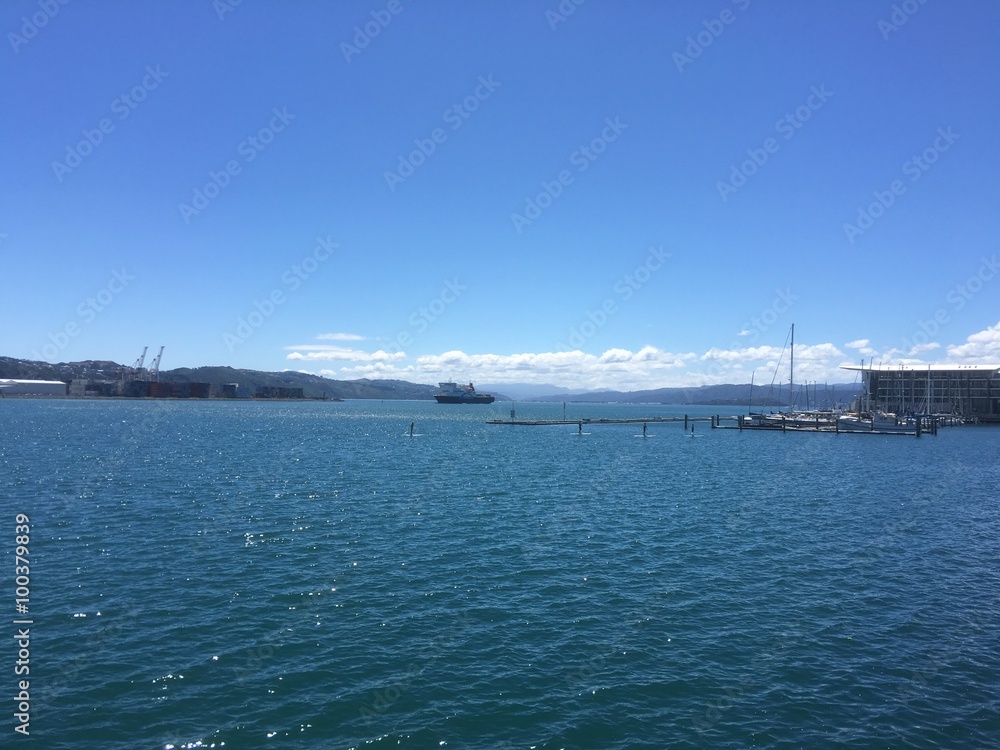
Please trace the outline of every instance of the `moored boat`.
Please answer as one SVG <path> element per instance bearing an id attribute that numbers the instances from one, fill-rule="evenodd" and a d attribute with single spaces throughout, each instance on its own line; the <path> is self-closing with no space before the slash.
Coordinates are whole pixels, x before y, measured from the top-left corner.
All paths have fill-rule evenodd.
<path id="1" fill-rule="evenodd" d="M 837 420 L 837 430 L 844 432 L 873 432 L 884 433 L 888 432 L 911 433 L 916 432 L 916 423 L 906 419 L 899 419 L 896 415 L 877 412 L 867 417 L 860 415 L 842 415 Z"/>

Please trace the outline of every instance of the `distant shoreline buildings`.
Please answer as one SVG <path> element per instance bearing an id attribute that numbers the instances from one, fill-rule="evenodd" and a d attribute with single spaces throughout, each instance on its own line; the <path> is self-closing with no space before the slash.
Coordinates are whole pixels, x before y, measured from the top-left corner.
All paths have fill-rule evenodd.
<path id="1" fill-rule="evenodd" d="M 238 383 L 227 383 L 216 385 L 205 382 L 150 381 L 134 380 L 119 381 L 109 380 L 75 379 L 71 381 L 48 380 L 0 379 L 0 398 L 11 396 L 24 397 L 122 398 L 199 399 L 237 399 L 241 397 Z M 290 400 L 306 400 L 304 389 L 300 387 L 258 386 L 252 396 L 242 398 Z"/>

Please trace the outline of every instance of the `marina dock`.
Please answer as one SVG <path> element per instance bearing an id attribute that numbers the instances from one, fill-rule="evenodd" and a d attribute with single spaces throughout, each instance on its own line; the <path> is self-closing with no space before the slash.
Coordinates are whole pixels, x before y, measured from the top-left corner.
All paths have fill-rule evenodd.
<path id="1" fill-rule="evenodd" d="M 535 420 L 500 419 L 488 420 L 486 424 L 525 426 L 574 425 L 582 425 L 622 424 L 635 423 L 642 424 L 683 423 L 685 428 L 696 422 L 710 422 L 715 425 L 716 420 L 724 420 L 736 422 L 737 417 L 720 417 L 716 416 L 704 417 L 685 417 L 655 417 L 641 418 L 557 419 Z"/>
<path id="2" fill-rule="evenodd" d="M 925 434 L 936 435 L 939 427 L 962 423 L 954 418 L 927 415 L 902 421 L 886 422 L 844 421 L 835 415 L 798 413 L 791 416 L 781 415 L 725 416 L 691 417 L 687 415 L 680 417 L 549 419 L 527 420 L 514 418 L 488 420 L 486 424 L 516 426 L 545 426 L 568 425 L 584 426 L 624 424 L 682 424 L 685 431 L 698 422 L 710 424 L 711 428 L 743 431 L 818 432 L 841 434 L 900 435 L 920 437 Z"/>

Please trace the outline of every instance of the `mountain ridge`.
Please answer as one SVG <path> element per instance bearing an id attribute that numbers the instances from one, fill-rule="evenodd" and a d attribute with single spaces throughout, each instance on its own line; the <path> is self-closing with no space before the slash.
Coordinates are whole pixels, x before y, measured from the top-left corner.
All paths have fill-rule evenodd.
<path id="1" fill-rule="evenodd" d="M 260 387 L 301 387 L 306 398 L 406 400 L 431 400 L 438 390 L 438 386 L 393 379 L 375 379 L 337 380 L 293 370 L 263 371 L 221 366 L 203 366 L 159 371 L 160 381 L 191 382 L 206 382 L 216 386 L 237 382 L 240 396 L 249 397 Z M 585 391 L 547 384 L 512 383 L 482 386 L 481 390 L 492 394 L 500 401 L 515 400 L 523 402 L 595 402 L 730 405 L 747 405 L 750 393 L 750 384 L 723 384 L 624 391 L 609 389 Z M 0 379 L 73 380 L 117 380 L 129 367 L 115 362 L 104 360 L 87 360 L 75 362 L 51 363 L 0 356 Z M 796 406 L 802 407 L 807 404 L 845 404 L 861 390 L 857 384 L 835 384 L 809 388 L 809 397 L 804 386 L 797 384 Z M 771 386 L 753 386 L 753 404 L 759 406 L 783 406 L 788 404 L 786 383 L 779 398 L 777 389 Z"/>
<path id="2" fill-rule="evenodd" d="M 292 370 L 271 372 L 220 366 L 203 366 L 194 368 L 178 368 L 159 371 L 159 380 L 167 382 L 207 382 L 214 386 L 231 383 L 237 383 L 240 396 L 250 396 L 260 387 L 301 387 L 306 398 L 411 399 L 428 401 L 439 388 L 435 386 L 412 383 L 400 380 L 379 380 L 365 379 L 342 381 Z M 89 360 L 51 364 L 46 362 L 0 357 L 0 378 L 71 381 L 78 379 L 111 381 L 120 379 L 127 366 L 107 360 Z"/>

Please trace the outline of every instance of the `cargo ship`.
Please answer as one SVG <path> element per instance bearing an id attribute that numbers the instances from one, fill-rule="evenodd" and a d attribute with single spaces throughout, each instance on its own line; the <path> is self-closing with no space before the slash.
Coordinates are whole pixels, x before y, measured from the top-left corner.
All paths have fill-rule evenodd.
<path id="1" fill-rule="evenodd" d="M 495 400 L 493 395 L 476 393 L 473 385 L 471 382 L 466 386 L 460 386 L 453 382 L 444 382 L 439 384 L 440 390 L 434 397 L 438 403 L 455 404 L 487 404 L 491 403 Z"/>

